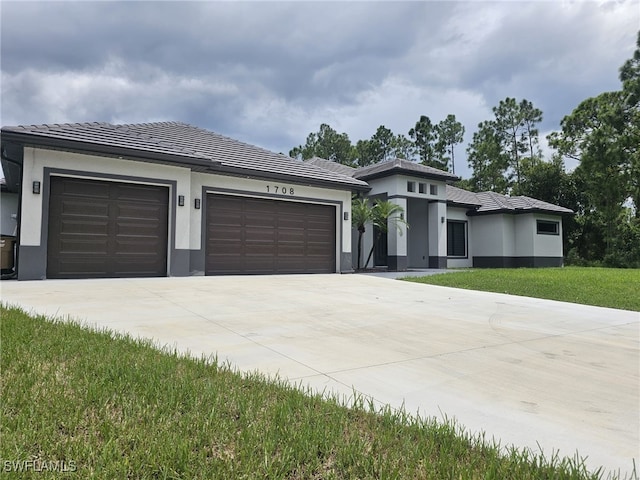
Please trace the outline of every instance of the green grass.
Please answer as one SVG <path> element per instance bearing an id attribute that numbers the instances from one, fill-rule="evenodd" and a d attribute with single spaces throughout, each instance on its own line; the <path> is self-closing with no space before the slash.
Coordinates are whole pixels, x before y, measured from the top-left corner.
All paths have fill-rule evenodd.
<path id="1" fill-rule="evenodd" d="M 468 271 L 461 271 L 456 273 L 403 279 L 407 281 L 459 288 L 509 294 L 621 309 L 640 311 L 640 269 L 619 269 L 566 267 L 562 268 L 483 269 Z"/>
<path id="2" fill-rule="evenodd" d="M 544 456 L 488 443 L 450 424 L 412 417 L 389 408 L 377 411 L 360 397 L 347 409 L 337 397 L 324 398 L 257 374 L 241 375 L 213 359 L 193 359 L 155 348 L 150 343 L 111 333 L 86 330 L 76 324 L 32 317 L 19 310 L 2 306 L 0 453 L 4 473 L 12 469 L 15 462 L 32 462 L 20 478 L 86 478 L 187 479 L 212 478 L 333 479 L 360 478 L 401 479 L 602 479 L 602 472 L 589 473 L 578 456 L 572 459 Z M 62 466 L 74 472 L 41 472 L 43 466 Z"/>

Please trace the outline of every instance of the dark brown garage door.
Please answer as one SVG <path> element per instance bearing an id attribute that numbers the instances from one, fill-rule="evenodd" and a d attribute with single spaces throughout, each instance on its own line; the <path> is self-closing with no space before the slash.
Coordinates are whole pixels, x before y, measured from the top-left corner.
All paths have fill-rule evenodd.
<path id="1" fill-rule="evenodd" d="M 51 177 L 48 237 L 47 277 L 52 278 L 85 278 L 166 276 L 167 270 L 168 188 L 144 185 L 58 177 Z"/>
<path id="2" fill-rule="evenodd" d="M 335 207 L 331 206 L 264 199 L 259 199 L 209 194 L 207 199 L 206 275 L 233 274 L 310 273 L 335 273 L 335 246 L 336 232 Z"/>

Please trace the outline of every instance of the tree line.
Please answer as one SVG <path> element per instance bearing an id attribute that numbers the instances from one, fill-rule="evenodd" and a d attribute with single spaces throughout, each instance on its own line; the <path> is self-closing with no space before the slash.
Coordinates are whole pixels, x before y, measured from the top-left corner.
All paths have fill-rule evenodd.
<path id="1" fill-rule="evenodd" d="M 493 117 L 480 123 L 466 149 L 468 165 L 472 171 L 471 178 L 460 181 L 457 186 L 473 191 L 491 191 L 511 195 L 525 195 L 572 209 L 577 214 L 564 222 L 564 249 L 568 264 L 593 265 L 640 268 L 640 32 L 638 32 L 636 48 L 632 56 L 619 69 L 620 89 L 584 100 L 569 114 L 562 119 L 559 130 L 547 136 L 548 144 L 555 150 L 550 158 L 545 158 L 540 148 L 538 127 L 543 117 L 543 112 L 526 99 L 506 98 L 492 109 Z M 339 133 L 326 124 L 322 124 L 318 132 L 309 134 L 305 144 L 293 148 L 289 153 L 292 158 L 308 159 L 316 156 L 354 167 L 361 167 L 394 158 L 401 158 L 455 173 L 455 148 L 463 142 L 465 127 L 451 114 L 435 125 L 428 116 L 422 115 L 407 135 L 395 134 L 382 124 L 369 139 L 352 143 L 346 133 Z M 566 172 L 565 159 L 577 160 L 580 164 L 571 172 Z"/>
<path id="2" fill-rule="evenodd" d="M 320 125 L 319 131 L 308 135 L 305 144 L 293 148 L 289 153 L 290 157 L 304 160 L 316 157 L 322 158 L 353 167 L 361 167 L 397 158 L 420 162 L 433 167 L 448 171 L 450 166 L 455 173 L 454 154 L 454 146 L 462 142 L 465 130 L 463 125 L 457 121 L 455 115 L 451 114 L 437 124 L 433 124 L 429 117 L 422 115 L 408 133 L 408 137 L 402 134 L 395 134 L 383 125 L 379 126 L 370 139 L 358 140 L 354 146 L 346 133 L 339 133 L 327 124 Z"/>

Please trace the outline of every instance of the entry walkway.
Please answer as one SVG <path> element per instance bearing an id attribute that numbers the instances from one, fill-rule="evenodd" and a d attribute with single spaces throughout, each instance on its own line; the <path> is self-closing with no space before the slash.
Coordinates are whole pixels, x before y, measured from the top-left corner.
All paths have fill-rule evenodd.
<path id="1" fill-rule="evenodd" d="M 265 276 L 0 282 L 2 302 L 19 305 L 28 311 L 75 318 L 90 324 L 148 338 L 198 356 L 216 354 L 244 371 L 255 370 L 349 397 L 355 390 L 380 402 L 428 416 L 453 418 L 471 432 L 485 431 L 487 440 L 494 436 L 503 445 L 512 444 L 539 452 L 539 444 L 547 457 L 559 449 L 561 455 L 573 457 L 577 450 L 591 468 L 603 465 L 609 470 L 631 471 L 633 457 L 639 465 L 640 313 L 498 294 L 474 292 L 354 274 L 350 275 Z"/>

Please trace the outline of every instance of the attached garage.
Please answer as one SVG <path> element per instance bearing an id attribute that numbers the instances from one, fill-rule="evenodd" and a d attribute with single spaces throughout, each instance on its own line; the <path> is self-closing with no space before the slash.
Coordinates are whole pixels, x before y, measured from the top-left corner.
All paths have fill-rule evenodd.
<path id="1" fill-rule="evenodd" d="M 244 274 L 333 273 L 352 271 L 350 213 L 352 193 L 369 191 L 368 183 L 336 171 L 331 171 L 206 130 L 179 122 L 163 122 L 117 125 L 96 122 L 2 127 L 2 168 L 7 174 L 6 190 L 19 196 L 18 205 L 8 212 L 16 223 L 15 265 L 12 274 L 20 280 Z"/>
<path id="2" fill-rule="evenodd" d="M 206 275 L 235 274 L 333 273 L 336 269 L 336 206 L 329 205 L 214 194 L 207 194 L 206 232 Z"/>
<path id="3" fill-rule="evenodd" d="M 168 203 L 169 197 L 168 187 L 52 176 L 50 184 L 47 262 L 47 278 L 56 278 L 150 277 L 167 275 Z"/>

